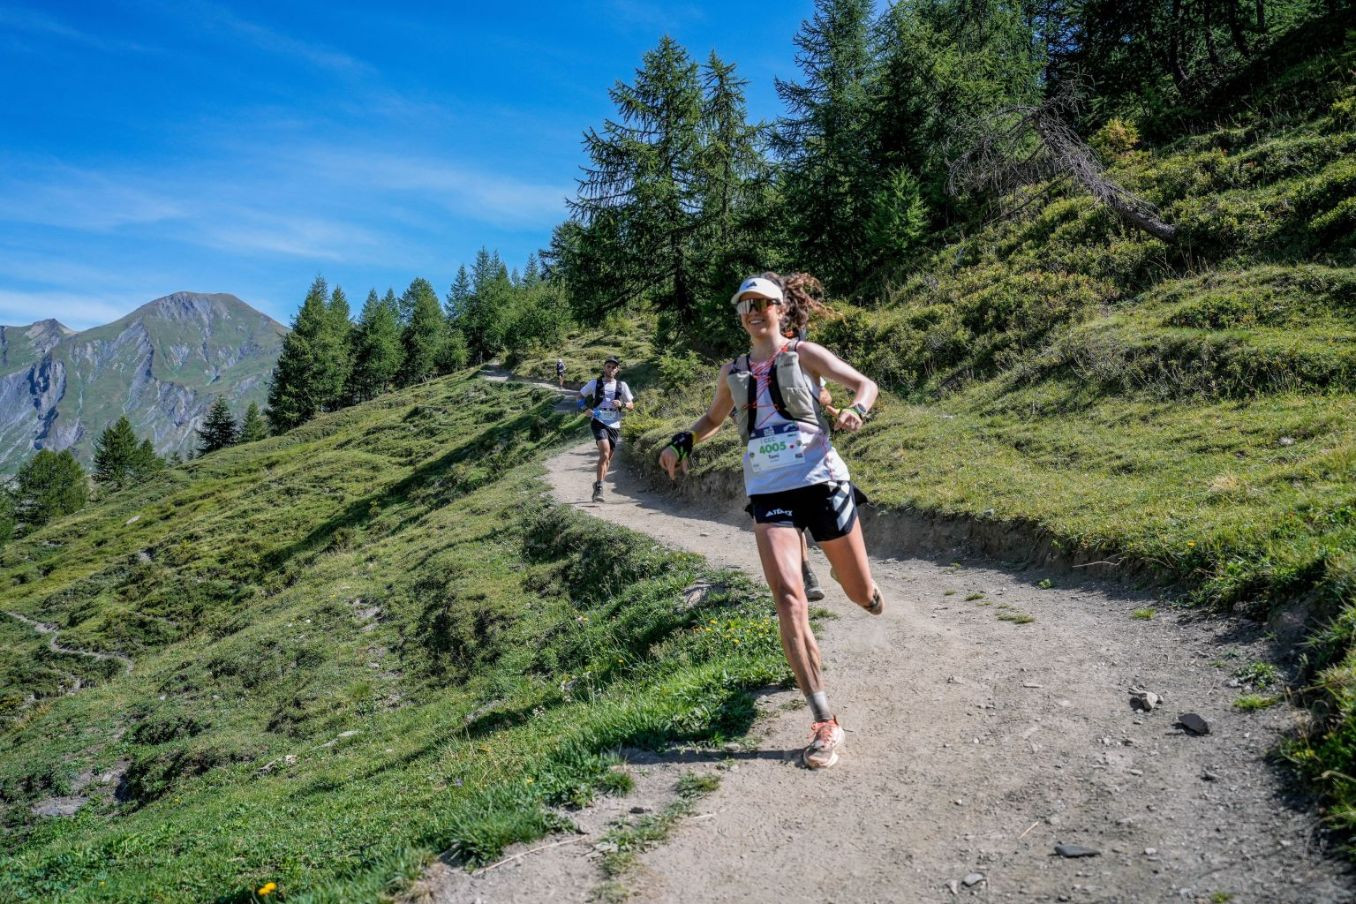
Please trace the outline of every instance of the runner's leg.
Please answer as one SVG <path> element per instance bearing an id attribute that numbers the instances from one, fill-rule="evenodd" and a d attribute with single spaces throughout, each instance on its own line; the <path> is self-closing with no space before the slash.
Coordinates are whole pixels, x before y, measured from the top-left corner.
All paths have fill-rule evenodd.
<path id="1" fill-rule="evenodd" d="M 596 469 L 596 479 L 600 484 L 604 479 L 608 471 L 612 450 L 610 440 L 605 437 L 597 441 L 599 456 Z"/>
<path id="2" fill-rule="evenodd" d="M 815 638 L 811 630 L 802 579 L 800 552 L 799 531 L 789 525 L 755 524 L 755 532 L 761 563 L 777 609 L 780 636 L 786 657 L 801 691 L 807 696 L 823 692 L 820 652 Z"/>
<path id="3" fill-rule="evenodd" d="M 859 518 L 845 536 L 831 540 L 818 541 L 821 549 L 832 566 L 832 572 L 848 597 L 859 606 L 868 607 L 872 604 L 874 585 Z"/>

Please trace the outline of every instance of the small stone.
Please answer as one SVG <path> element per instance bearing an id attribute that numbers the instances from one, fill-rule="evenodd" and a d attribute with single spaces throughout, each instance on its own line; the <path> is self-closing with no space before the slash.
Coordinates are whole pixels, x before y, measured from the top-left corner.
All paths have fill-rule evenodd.
<path id="1" fill-rule="evenodd" d="M 1190 734 L 1197 736 L 1202 736 L 1210 733 L 1210 729 L 1208 723 L 1199 715 L 1195 713 L 1185 713 L 1179 715 L 1174 727 L 1180 727 Z"/>
<path id="2" fill-rule="evenodd" d="M 1101 853 L 1099 850 L 1084 846 L 1073 844 L 1057 843 L 1055 846 L 1055 853 L 1061 857 L 1066 858 L 1079 858 L 1097 856 Z"/>
<path id="3" fill-rule="evenodd" d="M 1295 445 L 1295 439 L 1288 436 L 1283 436 L 1278 440 L 1278 444 L 1286 447 Z"/>
<path id="4" fill-rule="evenodd" d="M 1157 855 L 1158 852 L 1156 848 L 1150 847 L 1146 847 L 1144 850 L 1144 854 L 1151 857 Z"/>
<path id="5" fill-rule="evenodd" d="M 1208 769 L 1202 771 L 1200 778 L 1204 781 L 1211 782 L 1217 781 L 1217 775 Z"/>
<path id="6" fill-rule="evenodd" d="M 1133 709 L 1144 712 L 1151 712 L 1162 703 L 1162 698 L 1156 693 L 1142 689 L 1131 689 L 1130 694 L 1130 704 Z"/>
<path id="7" fill-rule="evenodd" d="M 983 873 L 974 872 L 966 875 L 962 880 L 962 884 L 966 887 L 972 887 L 986 880 Z"/>
<path id="8" fill-rule="evenodd" d="M 651 812 L 651 808 L 637 805 L 630 808 L 630 813 L 635 814 L 643 814 Z"/>
<path id="9" fill-rule="evenodd" d="M 954 879 L 948 882 L 946 886 L 948 888 L 952 895 L 957 895 L 959 890 L 959 881 Z"/>

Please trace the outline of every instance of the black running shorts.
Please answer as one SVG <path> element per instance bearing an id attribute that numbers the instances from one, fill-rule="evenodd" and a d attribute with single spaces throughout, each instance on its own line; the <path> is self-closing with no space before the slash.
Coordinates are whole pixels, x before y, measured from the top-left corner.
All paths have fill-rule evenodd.
<path id="1" fill-rule="evenodd" d="M 590 428 L 593 436 L 596 441 L 601 441 L 606 439 L 614 450 L 621 445 L 621 440 L 619 427 L 606 425 L 595 419 L 591 419 Z"/>
<path id="2" fill-rule="evenodd" d="M 827 482 L 775 493 L 751 495 L 748 509 L 757 524 L 774 524 L 808 530 L 817 542 L 838 539 L 850 533 L 857 519 L 857 507 L 868 502 L 867 497 L 849 482 Z"/>

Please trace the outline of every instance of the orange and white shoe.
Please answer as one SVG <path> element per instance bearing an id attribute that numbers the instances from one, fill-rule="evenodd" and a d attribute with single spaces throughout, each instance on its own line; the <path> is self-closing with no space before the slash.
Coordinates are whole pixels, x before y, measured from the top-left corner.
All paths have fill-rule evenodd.
<path id="1" fill-rule="evenodd" d="M 803 762 L 806 767 L 812 769 L 831 768 L 838 760 L 838 750 L 842 748 L 845 741 L 845 734 L 835 718 L 812 724 L 812 742 L 803 752 Z"/>

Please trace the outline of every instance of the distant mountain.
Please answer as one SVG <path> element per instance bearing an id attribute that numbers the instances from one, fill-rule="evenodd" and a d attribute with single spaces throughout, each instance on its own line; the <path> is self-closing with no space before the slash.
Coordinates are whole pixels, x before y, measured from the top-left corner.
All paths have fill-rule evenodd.
<path id="1" fill-rule="evenodd" d="M 251 401 L 264 405 L 269 378 L 287 328 L 232 295 L 179 292 L 148 303 L 113 323 L 76 333 L 52 318 L 26 326 L 0 326 L 0 472 L 12 472 L 37 449 L 71 449 L 88 465 L 98 433 L 125 413 L 140 437 L 150 437 L 158 453 L 186 452 L 196 446 L 196 429 L 217 395 L 225 396 L 238 418 Z"/>

